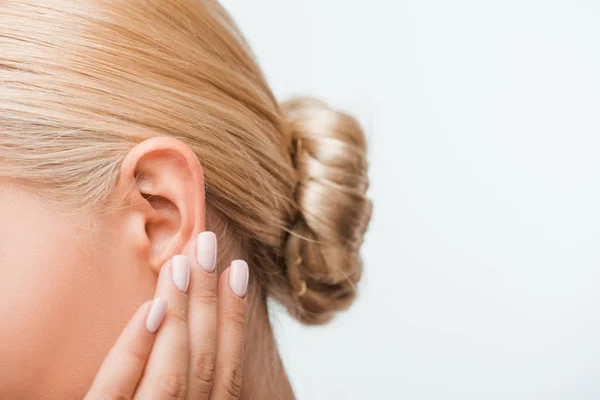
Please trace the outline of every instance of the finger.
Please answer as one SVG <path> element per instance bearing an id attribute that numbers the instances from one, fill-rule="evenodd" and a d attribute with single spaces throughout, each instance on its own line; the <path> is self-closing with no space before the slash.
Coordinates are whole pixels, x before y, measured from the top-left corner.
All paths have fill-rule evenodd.
<path id="1" fill-rule="evenodd" d="M 135 394 L 135 398 L 144 400 L 159 399 L 186 399 L 187 388 L 189 355 L 188 318 L 188 298 L 186 293 L 189 285 L 190 264 L 189 257 L 182 255 L 176 255 L 161 269 L 157 286 L 157 295 L 168 300 L 168 309 L 160 332 L 157 336 L 140 384 Z"/>
<path id="2" fill-rule="evenodd" d="M 235 260 L 219 279 L 218 341 L 217 372 L 211 399 L 222 400 L 240 399 L 242 384 L 242 369 L 244 353 L 245 316 L 246 302 L 246 296 L 249 274 L 247 262 Z"/>
<path id="3" fill-rule="evenodd" d="M 190 250 L 191 266 L 191 276 L 189 292 L 189 302 L 190 363 L 188 399 L 201 400 L 208 399 L 213 385 L 216 368 L 217 324 L 217 274 L 215 270 L 217 253 L 217 243 L 215 234 L 211 232 L 202 232 L 197 239 L 196 246 L 192 246 Z"/>
<path id="4" fill-rule="evenodd" d="M 152 301 L 147 301 L 139 308 L 128 323 L 107 356 L 98 373 L 86 398 L 87 399 L 110 398 L 131 398 L 140 379 L 145 365 L 152 348 L 156 332 L 166 312 L 167 302 L 159 298 Z"/>

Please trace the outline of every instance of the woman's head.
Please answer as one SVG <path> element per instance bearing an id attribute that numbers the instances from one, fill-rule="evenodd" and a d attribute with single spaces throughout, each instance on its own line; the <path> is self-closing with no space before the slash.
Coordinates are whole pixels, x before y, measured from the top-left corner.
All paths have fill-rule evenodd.
<path id="1" fill-rule="evenodd" d="M 64 374 L 89 379 L 89 371 L 74 361 L 95 342 L 99 344 L 85 356 L 93 370 L 133 309 L 152 294 L 156 269 L 186 242 L 186 238 L 204 229 L 215 230 L 224 254 L 242 253 L 250 261 L 253 301 L 263 309 L 265 296 L 273 296 L 302 322 L 313 324 L 329 321 L 334 312 L 346 308 L 354 298 L 361 271 L 359 249 L 372 207 L 365 195 L 367 184 L 364 135 L 353 119 L 309 98 L 277 104 L 241 35 L 217 2 L 197 0 L 55 0 L 40 2 L 9 0 L 0 3 L 0 213 L 3 221 L 0 228 L 0 308 L 11 321 L 0 328 L 0 353 L 7 349 L 7 341 L 16 340 L 32 351 L 13 348 L 5 362 L 31 367 L 36 376 L 57 378 L 43 371 L 51 365 L 26 360 L 35 353 L 55 367 L 60 354 Z M 6 373 L 0 369 L 0 383 L 19 385 L 19 376 Z M 218 265 L 223 268 L 230 258 L 222 257 Z"/>

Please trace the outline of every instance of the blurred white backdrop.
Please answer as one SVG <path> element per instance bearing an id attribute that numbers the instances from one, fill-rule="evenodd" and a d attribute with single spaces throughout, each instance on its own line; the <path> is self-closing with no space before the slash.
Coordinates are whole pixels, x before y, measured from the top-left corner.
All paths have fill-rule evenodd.
<path id="1" fill-rule="evenodd" d="M 365 272 L 356 306 L 323 328 L 302 327 L 275 307 L 274 322 L 284 359 L 299 399 L 600 399 L 600 69 L 600 3 L 595 0 L 577 1 L 356 0 L 227 0 L 223 2 L 245 32 L 278 98 L 301 94 L 315 95 L 358 116 L 369 136 L 374 217 L 364 246 Z"/>

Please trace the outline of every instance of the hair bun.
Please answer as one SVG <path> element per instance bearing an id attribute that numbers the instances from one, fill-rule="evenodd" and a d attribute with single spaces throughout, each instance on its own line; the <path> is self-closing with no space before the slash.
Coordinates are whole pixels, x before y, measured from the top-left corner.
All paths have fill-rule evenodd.
<path id="1" fill-rule="evenodd" d="M 355 119 L 346 114 L 335 111 L 322 102 L 308 98 L 300 98 L 281 104 L 286 115 L 294 146 L 292 153 L 298 176 L 295 198 L 298 212 L 285 245 L 284 254 L 285 266 L 292 293 L 290 298 L 283 302 L 297 319 L 308 324 L 321 324 L 330 320 L 336 312 L 347 308 L 356 297 L 356 285 L 362 274 L 362 263 L 359 252 L 367 226 L 371 218 L 372 203 L 366 196 L 368 184 L 365 135 Z"/>

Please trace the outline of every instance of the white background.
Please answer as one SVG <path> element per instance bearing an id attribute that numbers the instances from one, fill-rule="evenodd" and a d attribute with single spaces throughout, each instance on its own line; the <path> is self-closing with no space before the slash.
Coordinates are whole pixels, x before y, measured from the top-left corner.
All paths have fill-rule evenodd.
<path id="1" fill-rule="evenodd" d="M 366 271 L 356 306 L 325 327 L 307 328 L 294 322 L 280 310 L 275 309 L 274 322 L 283 356 L 299 399 L 600 399 L 600 1 L 590 1 L 296 0 L 228 0 L 224 2 L 249 39 L 276 95 L 282 99 L 295 94 L 312 94 L 356 115 L 369 135 L 374 216 L 364 247 Z"/>

